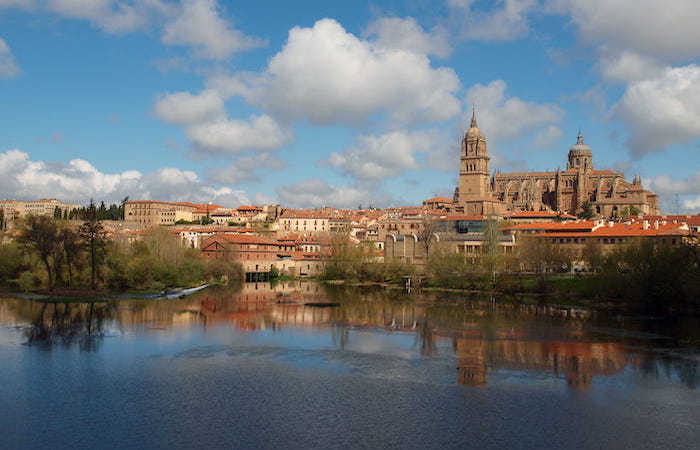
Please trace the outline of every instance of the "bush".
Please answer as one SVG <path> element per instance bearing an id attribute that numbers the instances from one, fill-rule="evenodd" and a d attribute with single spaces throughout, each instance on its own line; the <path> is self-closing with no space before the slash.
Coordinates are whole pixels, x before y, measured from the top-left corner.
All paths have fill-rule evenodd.
<path id="1" fill-rule="evenodd" d="M 40 281 L 34 273 L 30 271 L 23 271 L 20 275 L 16 282 L 18 286 L 22 291 L 26 292 L 34 290 L 38 288 L 40 284 Z"/>

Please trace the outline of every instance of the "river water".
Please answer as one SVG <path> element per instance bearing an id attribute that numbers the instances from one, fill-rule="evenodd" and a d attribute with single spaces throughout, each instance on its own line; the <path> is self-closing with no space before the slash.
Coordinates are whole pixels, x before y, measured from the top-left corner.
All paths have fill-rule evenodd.
<path id="1" fill-rule="evenodd" d="M 700 322 L 695 318 L 653 318 L 519 304 L 500 298 L 494 300 L 461 294 L 428 294 L 326 287 L 313 283 L 248 284 L 238 291 L 213 287 L 181 300 L 124 300 L 101 303 L 56 304 L 0 297 L 0 448 L 661 448 L 696 448 L 700 439 Z"/>

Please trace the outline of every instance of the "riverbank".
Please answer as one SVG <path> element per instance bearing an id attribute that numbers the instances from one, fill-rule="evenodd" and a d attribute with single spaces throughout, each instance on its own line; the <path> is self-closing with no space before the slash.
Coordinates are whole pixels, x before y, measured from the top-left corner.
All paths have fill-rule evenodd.
<path id="1" fill-rule="evenodd" d="M 103 302 L 116 300 L 135 299 L 145 299 L 156 300 L 178 298 L 182 298 L 201 290 L 211 286 L 213 284 L 204 284 L 199 286 L 188 288 L 176 288 L 165 290 L 114 291 L 104 290 L 98 290 L 75 288 L 56 288 L 51 292 L 47 290 L 40 290 L 20 293 L 9 291 L 0 291 L 3 295 L 11 297 L 47 302 L 64 303 L 77 302 Z"/>

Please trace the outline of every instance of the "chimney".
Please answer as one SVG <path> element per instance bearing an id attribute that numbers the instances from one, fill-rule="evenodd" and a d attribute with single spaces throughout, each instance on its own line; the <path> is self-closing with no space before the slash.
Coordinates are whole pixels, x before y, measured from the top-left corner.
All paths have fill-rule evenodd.
<path id="1" fill-rule="evenodd" d="M 657 229 L 659 228 L 659 222 L 660 221 L 656 220 L 654 222 L 654 228 Z"/>
<path id="2" fill-rule="evenodd" d="M 643 220 L 642 227 L 643 230 L 647 230 L 649 227 L 649 221 L 647 220 Z"/>
<path id="3" fill-rule="evenodd" d="M 614 223 L 613 221 L 609 221 L 608 223 L 608 227 L 611 227 L 612 228 L 614 224 Z"/>

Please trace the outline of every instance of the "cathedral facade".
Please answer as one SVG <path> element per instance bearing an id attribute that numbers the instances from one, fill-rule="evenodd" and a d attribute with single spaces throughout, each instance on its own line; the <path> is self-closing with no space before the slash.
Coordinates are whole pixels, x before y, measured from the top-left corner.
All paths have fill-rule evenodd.
<path id="1" fill-rule="evenodd" d="M 583 142 L 583 137 L 579 132 L 576 144 L 569 149 L 566 169 L 549 172 L 496 173 L 491 177 L 486 140 L 478 125 L 473 113 L 470 126 L 463 139 L 460 162 L 459 185 L 454 192 L 454 208 L 456 212 L 469 215 L 497 215 L 510 211 L 531 211 L 550 210 L 576 214 L 581 212 L 587 202 L 597 217 L 618 217 L 625 213 L 635 212 L 652 215 L 659 215 L 658 196 L 642 187 L 641 179 L 637 176 L 630 183 L 621 173 L 611 170 L 595 170 L 591 148 Z"/>

